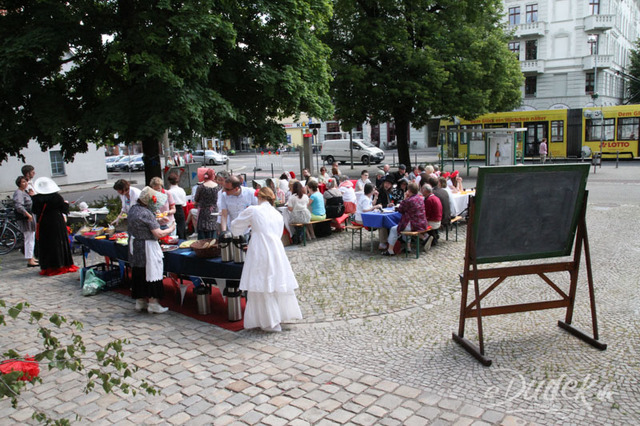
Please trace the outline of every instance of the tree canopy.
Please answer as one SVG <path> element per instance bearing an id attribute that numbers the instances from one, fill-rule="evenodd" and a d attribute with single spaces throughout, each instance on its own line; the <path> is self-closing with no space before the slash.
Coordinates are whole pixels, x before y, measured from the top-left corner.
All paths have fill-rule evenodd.
<path id="1" fill-rule="evenodd" d="M 629 79 L 628 77 L 629 83 L 627 90 L 626 102 L 631 104 L 636 103 L 640 103 L 640 40 L 635 43 L 636 48 L 630 51 Z"/>
<path id="2" fill-rule="evenodd" d="M 105 144 L 110 141 L 143 142 L 147 180 L 160 172 L 158 141 L 167 128 L 172 140 L 188 141 L 201 135 L 254 136 L 258 143 L 275 144 L 285 138 L 283 129 L 275 120 L 305 111 L 316 117 L 330 117 L 328 49 L 320 40 L 331 15 L 330 0 L 231 1 L 227 0 L 85 0 L 70 2 L 47 0 L 6 1 L 2 4 L 7 13 L 0 16 L 0 159 L 17 154 L 34 137 L 44 150 L 59 144 L 65 160 L 71 160 L 76 152 L 86 152 L 89 143 Z"/>
<path id="3" fill-rule="evenodd" d="M 332 49 L 331 63 L 335 79 L 332 88 L 337 116 L 349 126 L 368 121 L 375 123 L 394 120 L 398 142 L 399 159 L 403 164 L 410 165 L 408 142 L 409 123 L 416 128 L 424 126 L 432 116 L 458 116 L 469 118 L 488 112 L 511 109 L 520 104 L 523 78 L 517 58 L 508 49 L 508 37 L 501 22 L 501 0 L 334 0 L 334 14 L 327 37 L 327 42 Z"/>

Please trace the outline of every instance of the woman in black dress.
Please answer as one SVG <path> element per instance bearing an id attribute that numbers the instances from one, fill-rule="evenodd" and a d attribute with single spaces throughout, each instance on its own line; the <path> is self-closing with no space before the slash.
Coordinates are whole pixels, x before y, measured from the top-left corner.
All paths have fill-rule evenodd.
<path id="1" fill-rule="evenodd" d="M 42 177 L 35 180 L 34 187 L 37 194 L 33 196 L 33 211 L 37 218 L 36 236 L 39 246 L 40 275 L 57 275 L 77 271 L 78 267 L 74 265 L 69 243 L 69 236 L 64 215 L 69 214 L 69 205 L 58 192 L 60 188 L 51 178 Z"/>

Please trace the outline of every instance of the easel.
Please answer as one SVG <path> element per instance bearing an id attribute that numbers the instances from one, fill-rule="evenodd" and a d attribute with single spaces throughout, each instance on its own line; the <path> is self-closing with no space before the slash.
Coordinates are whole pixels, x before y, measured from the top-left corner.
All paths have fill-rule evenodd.
<path id="1" fill-rule="evenodd" d="M 482 317 L 487 316 L 566 307 L 565 321 L 558 321 L 558 326 L 589 344 L 603 351 L 608 347 L 599 341 L 594 289 L 589 246 L 586 224 L 586 211 L 588 191 L 586 191 L 580 210 L 574 246 L 573 261 L 520 266 L 478 269 L 473 221 L 475 210 L 475 197 L 471 197 L 469 203 L 469 218 L 464 271 L 460 278 L 462 286 L 462 293 L 458 334 L 453 333 L 453 339 L 485 366 L 490 366 L 492 361 L 485 356 L 483 333 Z M 481 308 L 481 301 L 509 276 L 537 275 L 561 296 L 556 300 Z M 584 247 L 592 322 L 593 337 L 574 327 L 572 323 L 579 271 L 581 254 Z M 568 294 L 558 287 L 546 274 L 567 271 L 570 276 L 570 284 Z M 478 346 L 464 337 L 466 318 L 477 318 L 478 336 Z M 479 279 L 496 279 L 488 288 L 480 292 Z M 473 281 L 475 299 L 467 305 L 469 281 Z"/>

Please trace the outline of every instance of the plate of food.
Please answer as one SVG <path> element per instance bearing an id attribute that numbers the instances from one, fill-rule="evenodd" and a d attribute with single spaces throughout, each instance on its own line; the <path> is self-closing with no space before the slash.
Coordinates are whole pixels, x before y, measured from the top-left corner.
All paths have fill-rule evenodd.
<path id="1" fill-rule="evenodd" d="M 161 248 L 163 252 L 167 252 L 172 251 L 178 249 L 178 246 L 175 245 L 161 244 Z"/>

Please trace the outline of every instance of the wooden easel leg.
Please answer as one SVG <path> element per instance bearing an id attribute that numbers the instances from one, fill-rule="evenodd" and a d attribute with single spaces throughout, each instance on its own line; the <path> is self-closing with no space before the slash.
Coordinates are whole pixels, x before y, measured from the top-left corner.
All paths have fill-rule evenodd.
<path id="1" fill-rule="evenodd" d="M 576 245 L 574 255 L 574 268 L 571 272 L 570 303 L 568 307 L 565 321 L 558 321 L 558 326 L 594 347 L 600 350 L 606 350 L 607 345 L 599 341 L 599 335 L 598 330 L 593 279 L 589 246 L 585 215 L 586 213 L 586 202 L 587 196 L 585 195 L 584 203 L 581 217 L 578 226 L 578 230 L 576 238 Z M 593 337 L 590 336 L 571 325 L 573 310 L 575 299 L 580 259 L 583 244 L 584 244 L 586 268 L 592 320 Z"/>

